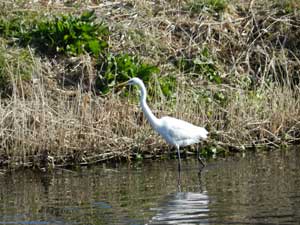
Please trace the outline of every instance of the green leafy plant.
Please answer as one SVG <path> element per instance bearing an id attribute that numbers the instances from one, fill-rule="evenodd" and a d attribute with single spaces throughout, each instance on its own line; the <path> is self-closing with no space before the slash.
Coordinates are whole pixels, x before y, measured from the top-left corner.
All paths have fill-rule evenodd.
<path id="1" fill-rule="evenodd" d="M 223 11 L 227 8 L 228 2 L 227 0 L 193 0 L 189 1 L 186 8 L 188 8 L 192 13 L 196 14 L 200 13 L 204 10 L 208 10 L 219 13 Z"/>
<path id="2" fill-rule="evenodd" d="M 133 56 L 126 54 L 120 54 L 118 55 L 110 55 L 104 59 L 104 63 L 99 63 L 98 67 L 99 73 L 98 79 L 96 81 L 96 86 L 101 94 L 106 94 L 110 92 L 117 84 L 127 81 L 133 77 L 138 77 L 143 80 L 148 87 L 149 97 L 153 96 L 158 90 L 154 88 L 159 88 L 161 92 L 164 96 L 170 97 L 173 93 L 176 86 L 176 78 L 172 76 L 161 77 L 157 79 L 160 85 L 152 85 L 156 81 L 152 77 L 154 73 L 159 73 L 159 67 L 143 62 L 137 56 Z"/>
<path id="3" fill-rule="evenodd" d="M 9 77 L 5 70 L 5 60 L 6 62 L 4 54 L 0 54 L 0 94 L 2 95 L 7 92 L 7 89 L 9 85 Z"/>
<path id="4" fill-rule="evenodd" d="M 160 89 L 161 89 L 163 95 L 167 97 L 172 97 L 173 94 L 177 84 L 176 79 L 176 77 L 170 75 L 165 77 L 160 77 L 158 80 L 160 85 Z"/>
<path id="5" fill-rule="evenodd" d="M 230 101 L 230 94 L 227 92 L 223 90 L 213 90 L 202 88 L 204 89 L 198 89 L 194 90 L 193 94 L 191 97 L 193 101 L 195 104 L 199 104 L 199 102 L 203 102 L 205 105 L 210 106 L 213 104 L 217 104 L 223 107 L 227 106 Z M 214 112 L 209 112 L 209 114 L 213 113 Z"/>
<path id="6" fill-rule="evenodd" d="M 22 40 L 30 40 L 30 36 L 31 24 L 35 24 L 37 22 L 35 21 L 36 15 L 33 13 L 23 13 L 20 12 L 16 13 L 12 13 L 9 15 L 1 15 L 0 18 L 0 36 L 6 39 L 7 39 L 9 44 L 12 45 L 16 43 L 20 44 Z"/>
<path id="7" fill-rule="evenodd" d="M 100 73 L 96 84 L 102 94 L 106 94 L 113 88 L 115 84 L 126 81 L 132 77 L 138 77 L 142 79 L 146 83 L 148 83 L 150 79 L 152 74 L 160 72 L 159 71 L 158 67 L 143 62 L 136 56 L 131 56 L 127 54 L 121 54 L 114 56 L 115 55 L 110 55 L 98 66 Z"/>
<path id="8" fill-rule="evenodd" d="M 277 0 L 275 3 L 275 7 L 279 8 L 279 9 L 283 10 L 284 13 L 291 13 L 295 11 L 299 11 L 300 9 L 300 2 L 297 0 L 280 0 L 282 1 Z"/>
<path id="9" fill-rule="evenodd" d="M 199 55 L 198 55 L 194 58 L 190 59 L 182 58 L 177 61 L 176 61 L 175 65 L 181 70 L 185 73 L 188 73 L 192 75 L 197 77 L 202 75 L 205 78 L 210 81 L 218 84 L 222 83 L 222 79 L 221 79 L 219 71 L 218 71 L 215 63 L 214 60 L 209 51 L 208 48 L 204 48 Z"/>
<path id="10" fill-rule="evenodd" d="M 40 53 L 45 54 L 53 55 L 58 53 L 68 55 L 77 55 L 86 52 L 96 56 L 102 53 L 107 49 L 108 45 L 107 41 L 109 33 L 108 27 L 102 23 L 95 22 L 96 17 L 94 11 L 87 11 L 78 16 L 67 15 L 57 16 L 51 19 L 37 19 L 33 22 L 31 22 L 32 25 L 26 24 L 18 17 L 8 21 L 4 19 L 0 20 L 0 34 L 5 37 L 12 37 L 18 40 L 19 44 L 24 46 L 29 45 L 36 47 Z"/>
<path id="11" fill-rule="evenodd" d="M 10 96 L 14 84 L 17 85 L 21 81 L 27 81 L 31 80 L 31 78 L 33 71 L 33 62 L 29 52 L 24 49 L 16 49 L 18 50 L 6 48 L 4 46 L 0 46 L 0 96 Z"/>
<path id="12" fill-rule="evenodd" d="M 76 55 L 86 52 L 96 55 L 100 54 L 100 53 L 109 46 L 106 40 L 108 37 L 108 27 L 100 23 L 95 23 L 95 17 L 94 11 L 86 11 L 79 17 L 70 15 L 66 16 L 56 17 L 52 20 L 49 20 L 38 22 L 31 32 L 31 38 L 30 43 L 38 47 L 38 48 L 51 54 L 56 53 L 63 53 L 67 54 Z"/>
<path id="13" fill-rule="evenodd" d="M 7 38 L 14 37 L 18 36 L 18 32 L 19 33 L 21 29 L 20 28 L 20 21 L 16 19 L 10 21 L 5 18 L 1 18 L 0 21 L 0 32 L 1 36 Z"/>

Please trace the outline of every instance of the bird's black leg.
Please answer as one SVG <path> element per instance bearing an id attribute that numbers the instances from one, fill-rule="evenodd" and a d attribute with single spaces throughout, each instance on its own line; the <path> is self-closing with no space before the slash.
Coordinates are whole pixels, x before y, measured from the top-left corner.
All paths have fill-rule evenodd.
<path id="1" fill-rule="evenodd" d="M 199 168 L 200 172 L 205 166 L 205 164 L 200 156 L 199 147 L 199 145 L 197 145 L 197 158 L 199 162 L 201 165 Z"/>
<path id="2" fill-rule="evenodd" d="M 180 174 L 181 168 L 181 162 L 180 151 L 179 146 L 176 146 L 177 151 L 178 155 L 178 171 Z"/>

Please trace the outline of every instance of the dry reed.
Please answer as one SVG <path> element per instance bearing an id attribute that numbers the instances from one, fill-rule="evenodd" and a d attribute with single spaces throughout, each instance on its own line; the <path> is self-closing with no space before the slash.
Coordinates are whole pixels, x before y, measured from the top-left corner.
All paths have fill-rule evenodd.
<path id="1" fill-rule="evenodd" d="M 264 146 L 278 147 L 299 142 L 300 132 L 299 78 L 300 56 L 298 35 L 300 26 L 299 13 L 280 14 L 273 4 L 262 5 L 253 0 L 250 8 L 246 7 L 241 1 L 237 7 L 229 5 L 223 14 L 216 16 L 209 13 L 191 14 L 184 6 L 185 2 L 165 1 L 155 4 L 150 1 L 124 1 L 84 5 L 88 8 L 92 8 L 109 23 L 111 31 L 110 47 L 113 52 L 122 51 L 140 55 L 147 61 L 158 65 L 162 72 L 157 77 L 176 73 L 177 86 L 171 103 L 158 92 L 149 103 L 158 116 L 168 114 L 205 127 L 212 133 L 207 145 L 220 148 L 242 150 Z M 167 146 L 151 129 L 143 117 L 138 105 L 119 96 L 119 92 L 114 92 L 104 97 L 94 96 L 91 91 L 91 84 L 96 76 L 89 56 L 81 56 L 73 62 L 73 72 L 80 75 L 79 84 L 67 86 L 61 81 L 69 78 L 70 59 L 54 60 L 41 59 L 28 48 L 31 57 L 30 72 L 32 76 L 30 81 L 19 79 L 16 75 L 22 69 L 15 66 L 17 62 L 8 60 L 5 67 L 11 81 L 11 97 L 1 99 L 0 110 L 0 165 L 18 166 L 43 167 L 53 163 L 57 166 L 64 166 L 76 162 L 84 165 L 114 158 L 130 158 L 140 154 L 153 156 L 162 152 Z M 207 82 L 201 74 L 196 77 L 190 74 L 186 74 L 174 67 L 172 60 L 183 56 L 191 60 L 205 48 L 209 48 L 222 79 L 222 84 Z M 47 8 L 42 1 L 33 7 L 29 3 L 28 8 L 36 9 L 37 5 L 45 10 L 73 11 L 75 8 L 53 4 Z M 214 96 L 220 93 L 225 97 L 221 102 Z M 202 91 L 208 93 L 203 98 Z"/>

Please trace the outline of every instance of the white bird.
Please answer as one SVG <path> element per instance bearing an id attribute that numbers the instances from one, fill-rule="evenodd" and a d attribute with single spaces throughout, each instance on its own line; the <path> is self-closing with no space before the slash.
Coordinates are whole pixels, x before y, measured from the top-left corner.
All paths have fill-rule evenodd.
<path id="1" fill-rule="evenodd" d="M 128 85 L 137 85 L 140 90 L 140 101 L 141 107 L 148 121 L 156 132 L 160 134 L 166 141 L 167 143 L 176 147 L 178 155 L 178 163 L 178 169 L 180 173 L 181 167 L 180 147 L 182 147 L 198 143 L 202 140 L 207 139 L 208 132 L 205 128 L 196 126 L 188 122 L 171 117 L 166 116 L 161 118 L 157 118 L 152 112 L 149 107 L 146 101 L 147 92 L 144 84 L 142 80 L 138 78 L 133 78 L 128 81 Z M 199 156 L 198 158 L 204 167 L 204 164 Z"/>

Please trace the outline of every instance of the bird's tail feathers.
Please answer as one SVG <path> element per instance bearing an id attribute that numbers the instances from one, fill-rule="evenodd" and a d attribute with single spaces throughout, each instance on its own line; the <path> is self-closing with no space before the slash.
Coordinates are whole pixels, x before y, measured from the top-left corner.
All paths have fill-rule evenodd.
<path id="1" fill-rule="evenodd" d="M 200 128 L 199 132 L 200 130 L 199 135 L 200 133 L 199 137 L 200 135 L 200 139 L 204 140 L 207 139 L 208 131 L 204 128 L 200 127 Z"/>

